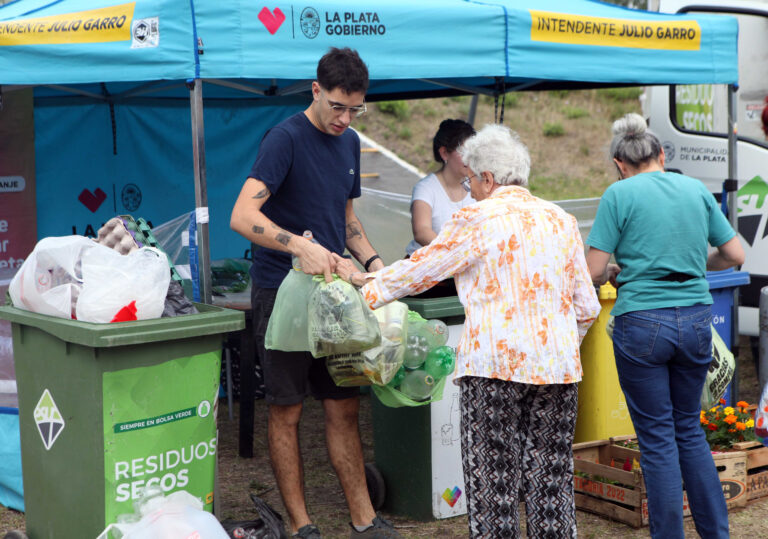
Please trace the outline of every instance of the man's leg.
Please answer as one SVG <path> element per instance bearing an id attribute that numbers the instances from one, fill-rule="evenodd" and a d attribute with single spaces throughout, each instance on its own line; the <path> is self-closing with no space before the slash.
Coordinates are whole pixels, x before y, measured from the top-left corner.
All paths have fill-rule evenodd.
<path id="1" fill-rule="evenodd" d="M 291 533 L 296 533 L 299 528 L 311 522 L 306 507 L 304 493 L 303 463 L 300 452 L 298 434 L 298 425 L 302 409 L 302 403 L 291 405 L 269 405 L 268 436 L 270 456 L 273 470 L 284 505 L 288 513 Z"/>
<path id="2" fill-rule="evenodd" d="M 353 524 L 357 526 L 370 525 L 376 514 L 372 506 L 366 484 L 362 448 L 358 423 L 359 397 L 355 396 L 351 398 L 339 399 L 332 399 L 328 398 L 323 400 L 325 414 L 326 438 L 330 459 L 338 477 L 345 495 Z"/>
<path id="3" fill-rule="evenodd" d="M 303 467 L 298 438 L 298 425 L 302 410 L 302 403 L 308 389 L 307 379 L 312 357 L 306 352 L 283 352 L 275 350 L 266 350 L 264 344 L 266 332 L 276 298 L 277 290 L 254 287 L 252 291 L 252 302 L 256 352 L 262 367 L 266 392 L 266 400 L 269 405 L 268 422 L 268 440 L 272 467 L 283 502 L 288 513 L 290 530 L 294 533 L 301 527 L 311 522 L 308 516 L 304 496 Z"/>

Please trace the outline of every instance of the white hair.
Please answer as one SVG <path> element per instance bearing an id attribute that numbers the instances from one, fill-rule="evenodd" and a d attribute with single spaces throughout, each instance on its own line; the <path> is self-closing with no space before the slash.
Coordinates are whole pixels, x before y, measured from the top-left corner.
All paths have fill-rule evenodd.
<path id="1" fill-rule="evenodd" d="M 530 156 L 527 148 L 516 133 L 503 125 L 489 124 L 484 127 L 473 136 L 466 140 L 458 150 L 464 163 L 476 174 L 487 171 L 492 173 L 496 182 L 501 185 L 512 185 L 527 186 L 530 169 Z"/>

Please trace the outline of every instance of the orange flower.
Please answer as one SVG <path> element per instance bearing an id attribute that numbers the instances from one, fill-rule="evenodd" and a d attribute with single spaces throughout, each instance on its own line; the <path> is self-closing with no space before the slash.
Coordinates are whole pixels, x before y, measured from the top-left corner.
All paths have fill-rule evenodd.
<path id="1" fill-rule="evenodd" d="M 704 417 L 701 417 L 700 420 L 701 424 L 705 425 L 709 425 L 710 422 Z"/>
<path id="2" fill-rule="evenodd" d="M 739 407 L 743 408 L 747 408 L 749 405 L 747 402 L 743 401 L 738 401 L 736 405 Z"/>
<path id="3" fill-rule="evenodd" d="M 735 427 L 736 425 L 736 430 L 741 431 L 747 430 L 746 429 L 746 424 L 741 422 L 736 422 Z"/>
<path id="4" fill-rule="evenodd" d="M 719 403 L 723 405 L 727 404 L 726 403 L 725 399 L 721 398 L 720 400 L 719 398 Z"/>
<path id="5" fill-rule="evenodd" d="M 737 418 L 735 415 L 731 414 L 724 418 L 724 422 L 730 425 L 731 425 L 737 422 Z"/>

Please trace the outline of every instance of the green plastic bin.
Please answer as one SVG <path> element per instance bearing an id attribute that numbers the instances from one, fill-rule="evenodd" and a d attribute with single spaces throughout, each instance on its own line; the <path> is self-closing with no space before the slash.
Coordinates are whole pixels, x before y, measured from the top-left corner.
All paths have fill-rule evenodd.
<path id="1" fill-rule="evenodd" d="M 215 414 L 218 391 L 223 334 L 244 328 L 244 313 L 197 303 L 199 314 L 112 324 L 95 324 L 37 314 L 7 306 L 0 308 L 0 318 L 11 321 L 18 391 L 26 529 L 30 539 L 77 539 L 97 537 L 119 514 L 134 513 L 133 503 L 144 486 L 158 485 L 165 493 L 183 489 L 202 499 L 207 510 L 212 510 L 217 439 Z"/>
<path id="2" fill-rule="evenodd" d="M 452 382 L 447 379 L 443 400 L 436 403 L 417 407 L 390 408 L 381 403 L 372 392 L 371 399 L 375 465 L 383 478 L 385 487 L 384 509 L 390 513 L 425 521 L 459 515 L 466 512 L 463 478 L 458 485 L 456 477 L 443 481 L 446 470 L 440 470 L 441 460 L 435 454 L 435 447 L 447 454 L 452 474 L 461 477 L 460 445 L 458 438 L 458 401 L 452 402 L 450 397 Z M 433 298 L 402 298 L 409 308 L 427 319 L 440 319 L 449 326 L 449 345 L 456 342 L 464 322 L 464 309 L 456 296 Z M 436 424 L 434 409 L 439 406 L 447 410 L 445 415 L 454 417 L 450 425 L 450 438 L 446 441 L 439 439 L 445 434 L 444 423 Z"/>

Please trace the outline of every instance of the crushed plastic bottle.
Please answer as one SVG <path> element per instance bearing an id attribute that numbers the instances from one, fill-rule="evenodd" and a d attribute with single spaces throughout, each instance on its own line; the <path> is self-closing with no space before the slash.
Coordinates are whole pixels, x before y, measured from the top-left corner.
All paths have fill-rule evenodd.
<path id="1" fill-rule="evenodd" d="M 292 265 L 294 270 L 298 271 L 302 271 L 299 257 L 294 255 L 292 258 Z M 313 237 L 313 233 L 309 230 L 305 230 L 302 235 L 305 238 L 309 240 L 313 243 L 319 243 Z"/>
<path id="2" fill-rule="evenodd" d="M 427 339 L 430 348 L 433 348 L 445 345 L 448 339 L 448 327 L 444 322 L 438 319 L 431 319 L 419 326 L 418 333 Z"/>
<path id="3" fill-rule="evenodd" d="M 430 398 L 435 385 L 435 378 L 422 369 L 418 369 L 412 371 L 406 372 L 405 377 L 400 386 L 400 391 L 415 401 L 422 401 Z"/>
<path id="4" fill-rule="evenodd" d="M 451 374 L 454 370 L 455 366 L 455 353 L 452 347 L 446 346 L 439 346 L 431 350 L 427 355 L 424 365 L 425 371 L 436 379 L 440 379 Z"/>
<path id="5" fill-rule="evenodd" d="M 406 339 L 405 352 L 403 359 L 403 364 L 410 369 L 417 369 L 423 364 L 430 349 L 428 341 L 425 337 L 417 334 L 409 334 Z"/>
<path id="6" fill-rule="evenodd" d="M 387 385 L 393 388 L 400 386 L 405 378 L 407 370 L 402 366 L 401 366 L 394 375 Z"/>

